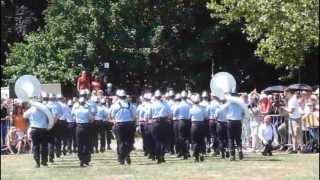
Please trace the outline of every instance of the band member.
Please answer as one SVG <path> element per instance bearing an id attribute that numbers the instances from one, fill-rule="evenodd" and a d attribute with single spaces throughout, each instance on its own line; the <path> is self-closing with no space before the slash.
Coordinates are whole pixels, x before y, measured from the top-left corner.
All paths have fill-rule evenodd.
<path id="1" fill-rule="evenodd" d="M 91 154 L 90 150 L 91 146 L 90 139 L 91 141 L 90 122 L 91 121 L 92 122 L 94 118 L 90 109 L 85 103 L 85 101 L 84 97 L 80 97 L 79 100 L 80 105 L 79 108 L 75 109 L 73 113 L 73 115 L 75 118 L 77 124 L 76 129 L 76 134 L 78 149 L 78 157 L 80 161 L 80 166 L 83 167 L 86 165 L 88 166 L 90 161 L 91 161 Z"/>
<path id="2" fill-rule="evenodd" d="M 169 125 L 168 118 L 170 114 L 170 109 L 161 99 L 161 93 L 158 89 L 154 94 L 155 100 L 150 107 L 147 112 L 147 116 L 150 121 L 152 121 L 152 125 L 151 130 L 152 137 L 155 143 L 155 153 L 157 160 L 158 163 L 162 163 L 165 162 L 165 157 L 164 159 L 165 153 L 165 148 L 166 148 L 169 141 L 168 138 L 168 132 L 170 127 Z"/>
<path id="3" fill-rule="evenodd" d="M 92 121 L 89 123 L 90 127 L 89 130 L 91 135 L 90 136 L 90 149 L 92 153 L 96 152 L 96 153 L 100 152 L 98 150 L 98 144 L 94 142 L 98 142 L 96 140 L 97 133 L 97 130 L 96 121 Z M 98 99 L 96 95 L 92 94 L 91 98 L 90 99 L 86 101 L 86 105 L 87 105 L 91 112 L 93 117 L 96 115 L 97 109 L 97 105 Z M 95 152 L 94 150 L 95 148 Z"/>
<path id="4" fill-rule="evenodd" d="M 127 164 L 131 164 L 130 153 L 133 149 L 134 138 L 135 130 L 135 111 L 133 107 L 126 99 L 126 94 L 124 90 L 118 90 L 116 93 L 119 99 L 110 107 L 110 118 L 114 120 L 115 126 L 115 131 L 117 142 L 117 151 L 119 163 L 123 165 L 126 160 Z"/>
<path id="5" fill-rule="evenodd" d="M 66 155 L 67 149 L 67 137 L 68 139 L 67 130 L 68 124 L 66 120 L 69 112 L 69 114 L 71 113 L 71 109 L 68 106 L 65 101 L 65 98 L 60 94 L 58 94 L 57 97 L 57 102 L 60 106 L 62 111 L 62 115 L 58 122 L 59 130 L 60 135 L 59 133 L 58 143 L 59 145 L 62 149 L 63 154 Z"/>
<path id="6" fill-rule="evenodd" d="M 193 104 L 190 110 L 190 118 L 192 123 L 191 130 L 192 148 L 194 153 L 193 155 L 195 158 L 195 162 L 204 161 L 204 155 L 206 151 L 205 138 L 206 133 L 205 130 L 205 120 L 207 116 L 206 113 L 205 109 L 201 106 L 199 105 L 200 101 L 200 97 L 198 93 L 192 96 L 192 98 Z"/>
<path id="7" fill-rule="evenodd" d="M 217 127 L 217 121 L 214 117 L 219 104 L 216 97 L 212 95 L 211 94 L 211 99 L 210 103 L 206 106 L 206 110 L 208 115 L 208 122 L 209 132 L 208 130 L 211 139 L 212 145 L 212 147 L 214 151 L 214 155 L 218 155 L 219 151 L 217 150 L 219 149 L 218 146 Z"/>
<path id="8" fill-rule="evenodd" d="M 177 100 L 177 104 L 174 109 L 173 114 L 173 115 L 178 121 L 178 146 L 180 149 L 180 155 L 183 156 L 183 159 L 187 159 L 189 154 L 188 146 L 189 142 L 188 141 L 191 129 L 191 122 L 189 118 L 190 108 L 189 104 L 184 101 L 181 101 L 181 99 L 178 95 L 176 98 Z"/>
<path id="9" fill-rule="evenodd" d="M 77 152 L 76 135 L 76 124 L 74 116 L 72 116 L 72 107 L 73 105 L 72 100 L 67 101 L 68 109 L 65 109 L 65 113 L 67 124 L 67 148 L 69 153 L 71 154 L 73 152 Z"/>
<path id="10" fill-rule="evenodd" d="M 32 146 L 32 150 L 34 159 L 36 162 L 36 166 L 34 167 L 40 167 L 40 159 L 43 166 L 47 166 L 48 156 L 48 136 L 47 132 L 48 124 L 48 119 L 45 113 L 41 111 L 35 107 L 31 106 L 23 115 L 24 118 L 29 120 L 29 122 L 31 129 L 31 136 L 33 145 Z"/>
<path id="11" fill-rule="evenodd" d="M 228 144 L 227 127 L 226 114 L 226 110 L 225 105 L 226 107 L 226 101 L 224 100 L 219 100 L 221 104 L 217 104 L 214 114 L 213 118 L 215 119 L 216 123 L 216 138 L 218 143 L 218 147 L 221 154 L 221 158 L 224 159 L 225 157 L 229 158 L 229 153 L 227 150 Z"/>
<path id="12" fill-rule="evenodd" d="M 141 134 L 142 140 L 142 145 L 144 153 L 144 156 L 147 156 L 148 154 L 146 146 L 146 138 L 145 134 L 146 130 L 146 125 L 147 125 L 145 117 L 145 112 L 146 100 L 145 102 L 144 97 L 140 97 L 140 99 L 141 103 L 138 105 L 136 113 L 136 117 L 138 121 Z"/>
<path id="13" fill-rule="evenodd" d="M 235 143 L 236 143 L 238 148 L 239 154 L 239 159 L 241 160 L 243 159 L 242 144 L 241 136 L 242 132 L 242 120 L 244 117 L 245 113 L 243 109 L 239 104 L 232 102 L 228 102 L 226 106 L 225 105 L 226 111 L 227 126 L 228 140 L 228 146 L 230 153 L 230 160 L 233 161 L 235 160 Z"/>
<path id="14" fill-rule="evenodd" d="M 145 139 L 146 151 L 149 159 L 155 160 L 155 143 L 152 137 L 152 131 L 153 123 L 152 119 L 148 118 L 148 112 L 151 107 L 152 103 L 151 104 L 152 94 L 150 93 L 145 93 L 144 96 L 145 101 L 144 110 L 144 119 L 146 120 L 145 131 Z"/>
<path id="15" fill-rule="evenodd" d="M 108 114 L 107 109 L 104 104 L 105 104 L 105 100 L 104 98 L 100 100 L 97 105 L 97 112 L 95 116 L 96 126 L 95 140 L 94 145 L 95 143 L 97 147 L 98 145 L 98 141 L 100 135 L 100 152 L 104 152 L 105 150 L 106 143 L 105 134 L 105 122 L 107 119 Z"/>

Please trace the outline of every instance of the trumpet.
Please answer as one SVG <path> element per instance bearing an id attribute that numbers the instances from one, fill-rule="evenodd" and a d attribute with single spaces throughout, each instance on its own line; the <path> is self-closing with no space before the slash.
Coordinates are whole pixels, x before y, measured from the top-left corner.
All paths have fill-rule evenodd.
<path id="1" fill-rule="evenodd" d="M 54 119 L 52 114 L 48 107 L 41 103 L 36 100 L 37 97 L 40 97 L 41 93 L 41 85 L 39 80 L 35 77 L 31 75 L 25 75 L 18 78 L 19 79 L 15 82 L 15 86 L 14 88 L 16 96 L 23 102 L 28 102 L 30 105 L 35 107 L 41 111 L 47 116 L 49 124 L 47 129 L 49 130 L 53 127 L 54 123 Z"/>

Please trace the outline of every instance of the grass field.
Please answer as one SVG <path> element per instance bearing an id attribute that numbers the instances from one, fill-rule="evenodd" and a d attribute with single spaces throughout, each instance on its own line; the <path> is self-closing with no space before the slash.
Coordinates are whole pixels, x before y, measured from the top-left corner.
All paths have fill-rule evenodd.
<path id="1" fill-rule="evenodd" d="M 277 180 L 279 179 L 288 180 L 292 179 L 319 180 L 319 154 L 294 154 L 290 155 L 282 153 L 276 153 L 271 157 L 263 157 L 259 154 L 245 154 L 245 159 L 241 161 L 230 162 L 226 160 L 222 160 L 217 157 L 207 156 L 204 162 L 198 163 L 193 163 L 193 158 L 189 160 L 182 160 L 178 159 L 174 156 L 166 155 L 167 162 L 159 165 L 152 161 L 144 157 L 142 152 L 137 146 L 137 150 L 132 153 L 132 165 L 120 166 L 116 160 L 116 155 L 114 151 L 108 151 L 104 153 L 93 154 L 93 158 L 90 166 L 85 168 L 80 168 L 78 159 L 76 155 L 70 155 L 57 159 L 55 163 L 51 164 L 47 167 L 42 167 L 38 169 L 34 168 L 34 162 L 30 154 L 22 155 L 9 155 L 1 156 L 1 180 L 44 180 L 48 179 L 57 180 L 107 180 L 111 179 L 120 180 L 142 179 L 140 180 L 159 179 L 163 180 L 178 179 L 188 180 L 192 179 L 199 180 L 215 179 L 232 180 L 248 179 L 257 180 L 261 179 L 272 180 Z"/>

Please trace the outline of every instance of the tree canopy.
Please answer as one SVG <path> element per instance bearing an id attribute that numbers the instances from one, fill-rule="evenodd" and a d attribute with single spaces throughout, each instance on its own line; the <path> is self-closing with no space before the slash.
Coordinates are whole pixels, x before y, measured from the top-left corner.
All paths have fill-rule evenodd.
<path id="1" fill-rule="evenodd" d="M 284 0 L 212 0 L 206 5 L 212 12 L 212 17 L 220 18 L 222 23 L 228 24 L 235 21 L 240 21 L 244 22 L 243 32 L 247 34 L 248 40 L 252 42 L 257 42 L 257 47 L 255 54 L 260 57 L 268 63 L 273 64 L 277 67 L 284 66 L 292 67 L 304 65 L 305 61 L 306 55 L 319 46 L 319 0 L 296 0 L 292 1 Z"/>
<path id="2" fill-rule="evenodd" d="M 218 18 L 210 18 L 210 11 L 206 8 L 207 0 L 189 1 L 169 0 L 165 1 L 115 0 L 110 1 L 100 0 L 56 0 L 50 2 L 44 13 L 45 26 L 38 31 L 34 31 L 24 36 L 23 41 L 17 42 L 11 45 L 9 55 L 4 66 L 5 83 L 24 74 L 34 74 L 43 82 L 72 82 L 82 69 L 86 69 L 97 74 L 102 77 L 107 76 L 109 81 L 113 83 L 118 87 L 124 87 L 132 91 L 136 91 L 146 86 L 152 86 L 158 88 L 163 88 L 168 86 L 178 89 L 189 87 L 196 89 L 208 89 L 211 71 L 227 71 L 232 73 L 238 82 L 241 89 L 257 87 L 261 87 L 265 84 L 278 82 L 278 76 L 288 75 L 288 71 L 282 69 L 275 71 L 273 67 L 258 59 L 253 53 L 256 47 L 255 41 L 251 44 L 241 32 L 241 28 L 245 28 L 244 22 L 231 22 L 227 24 L 221 24 Z M 110 63 L 110 69 L 103 69 L 104 62 Z M 273 72 L 273 76 L 267 77 L 264 74 Z M 214 65 L 213 70 L 211 64 L 214 59 Z"/>

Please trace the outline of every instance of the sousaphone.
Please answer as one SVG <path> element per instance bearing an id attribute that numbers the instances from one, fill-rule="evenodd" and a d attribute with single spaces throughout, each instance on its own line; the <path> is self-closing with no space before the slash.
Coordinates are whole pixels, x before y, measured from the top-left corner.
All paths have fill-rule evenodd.
<path id="1" fill-rule="evenodd" d="M 23 102 L 27 102 L 38 109 L 44 113 L 45 113 L 48 118 L 49 122 L 48 129 L 52 128 L 54 124 L 54 119 L 52 114 L 50 110 L 46 106 L 39 102 L 35 100 L 38 97 L 40 97 L 42 91 L 41 90 L 41 84 L 37 78 L 31 75 L 24 75 L 19 78 L 15 83 L 15 92 L 17 97 Z"/>
<path id="2" fill-rule="evenodd" d="M 216 73 L 212 78 L 210 82 L 210 88 L 213 95 L 217 97 L 221 100 L 225 100 L 228 102 L 232 102 L 237 104 L 241 107 L 242 107 L 245 113 L 244 119 L 245 117 L 245 119 L 249 118 L 249 113 L 247 105 L 243 102 L 241 98 L 231 96 L 231 93 L 235 93 L 236 91 L 236 81 L 235 79 L 230 73 L 226 72 L 218 72 L 220 73 Z"/>

